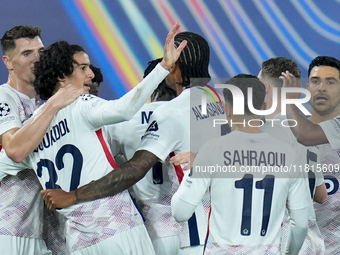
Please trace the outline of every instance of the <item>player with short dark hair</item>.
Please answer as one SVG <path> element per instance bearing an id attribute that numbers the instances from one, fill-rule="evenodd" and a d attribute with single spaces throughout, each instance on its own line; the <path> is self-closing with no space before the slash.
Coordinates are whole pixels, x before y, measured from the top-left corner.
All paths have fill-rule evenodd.
<path id="1" fill-rule="evenodd" d="M 267 93 L 265 100 L 267 108 L 271 108 L 276 98 L 277 106 L 273 113 L 265 116 L 267 121 L 261 129 L 276 138 L 291 145 L 296 149 L 297 153 L 301 159 L 305 159 L 304 165 L 309 164 L 311 169 L 315 169 L 316 165 L 320 162 L 319 150 L 315 148 L 306 147 L 298 143 L 290 128 L 287 126 L 282 124 L 288 117 L 281 112 L 281 90 L 283 86 L 283 80 L 280 79 L 282 72 L 288 71 L 295 74 L 297 79 L 300 79 L 301 75 L 300 68 L 294 60 L 283 57 L 276 57 L 263 62 L 259 77 L 266 86 Z M 312 198 L 309 202 L 309 227 L 307 236 L 299 254 L 323 254 L 325 249 L 324 246 L 323 238 L 317 225 L 313 205 Z M 310 188 L 310 195 L 314 200 L 315 202 L 322 203 L 325 199 L 327 194 L 322 173 L 312 170 L 305 174 L 305 179 Z M 283 223 L 282 228 L 281 250 L 284 252 L 289 232 L 290 219 L 287 216 Z M 278 89 L 277 97 L 273 92 L 274 87 Z M 273 119 L 277 121 L 272 122 Z"/>
<path id="2" fill-rule="evenodd" d="M 172 211 L 175 218 L 179 221 L 187 220 L 192 214 L 206 192 L 209 191 L 211 199 L 211 213 L 209 219 L 209 229 L 204 254 L 281 254 L 280 247 L 280 233 L 286 205 L 295 224 L 291 227 L 291 237 L 287 254 L 297 254 L 307 233 L 308 203 L 307 188 L 299 173 L 280 173 L 280 171 L 271 171 L 266 174 L 262 173 L 261 168 L 272 166 L 278 168 L 297 164 L 296 155 L 294 148 L 261 131 L 254 121 L 261 122 L 260 117 L 246 110 L 244 115 L 233 115 L 233 106 L 231 92 L 224 88 L 226 115 L 233 131 L 224 137 L 216 138 L 206 143 L 199 151 L 195 159 L 190 175 L 185 176 L 179 189 L 172 198 Z M 234 85 L 242 91 L 246 102 L 248 96 L 247 89 L 251 88 L 259 95 L 253 97 L 254 108 L 262 106 L 265 93 L 265 86 L 254 76 L 241 74 L 225 82 L 229 85 Z M 269 159 L 271 154 L 280 155 L 274 160 Z M 214 167 L 216 171 L 210 172 L 205 170 Z M 228 172 L 227 167 L 235 169 Z M 222 171 L 218 171 L 218 165 L 220 169 L 226 168 Z M 258 168 L 253 171 L 249 171 L 254 167 Z M 248 124 L 250 119 L 252 124 Z"/>
<path id="3" fill-rule="evenodd" d="M 309 74 L 307 88 L 311 94 L 310 102 L 312 116 L 308 119 L 313 123 L 318 124 L 323 128 L 334 128 L 337 126 L 325 124 L 340 117 L 340 112 L 339 108 L 340 102 L 340 61 L 333 57 L 325 56 L 319 56 L 311 61 L 308 71 Z M 325 241 L 325 254 L 336 254 L 340 249 L 340 238 L 338 234 L 340 230 L 339 222 L 337 220 L 339 213 L 338 207 L 340 190 L 339 189 L 340 176 L 336 170 L 339 166 L 340 159 L 339 150 L 332 148 L 332 143 L 339 138 L 331 137 L 330 143 L 322 144 L 316 146 L 320 152 L 320 165 L 323 170 L 324 179 L 327 184 L 327 189 L 328 195 L 324 203 L 320 204 L 314 204 L 317 224 Z"/>
<path id="4" fill-rule="evenodd" d="M 41 102 L 37 96 L 33 86 L 35 77 L 33 73 L 34 65 L 39 59 L 39 54 L 44 48 L 40 35 L 42 29 L 32 26 L 15 26 L 5 32 L 1 40 L 1 45 L 3 53 L 2 59 L 9 73 L 8 82 L 0 86 L 0 143 L 10 158 L 18 162 L 22 161 L 27 155 L 37 147 L 45 133 L 46 129 L 54 115 L 59 109 L 72 102 L 83 92 L 83 88 L 77 88 L 71 85 L 67 88 L 60 91 L 46 103 L 39 115 L 35 117 L 33 122 L 28 120 L 39 106 Z M 7 176 L 0 182 L 0 216 L 1 220 L 0 239 L 2 245 L 1 254 L 16 254 L 51 254 L 47 251 L 43 239 L 43 229 L 42 225 L 43 205 L 39 194 L 41 187 L 33 171 L 25 169 L 16 176 Z M 47 212 L 53 219 L 53 213 L 44 211 L 44 221 Z M 48 235 L 57 229 L 49 229 Z M 63 247 L 61 243 L 57 248 Z M 21 211 L 18 215 L 18 207 Z M 28 123 L 23 127 L 24 122 Z"/>
<path id="5" fill-rule="evenodd" d="M 332 150 L 340 149 L 339 129 L 340 125 L 340 119 L 332 112 L 333 117 L 319 123 L 314 123 L 305 118 L 305 117 L 294 104 L 292 104 L 287 106 L 287 114 L 290 119 L 296 120 L 299 124 L 291 128 L 298 141 L 305 145 L 317 145 L 326 143 L 330 143 Z M 324 80 L 327 81 L 333 79 L 336 85 L 339 83 L 340 75 L 340 61 L 334 57 L 324 56 L 317 56 L 311 63 L 308 70 L 309 76 L 310 77 L 312 70 L 319 67 L 328 66 L 328 68 L 332 68 L 335 72 L 328 77 L 316 77 L 314 80 L 320 84 L 325 84 Z M 282 73 L 282 77 L 286 79 L 287 82 L 285 83 L 287 87 L 294 87 L 301 88 L 300 82 L 296 80 L 293 74 L 287 73 Z M 287 98 L 292 99 L 300 99 L 300 93 L 289 93 Z M 328 104 L 333 102 L 326 100 Z"/>

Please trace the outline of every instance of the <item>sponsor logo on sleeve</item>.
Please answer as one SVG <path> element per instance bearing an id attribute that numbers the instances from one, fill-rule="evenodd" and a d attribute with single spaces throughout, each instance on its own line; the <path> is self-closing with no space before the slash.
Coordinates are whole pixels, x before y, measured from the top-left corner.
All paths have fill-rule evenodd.
<path id="1" fill-rule="evenodd" d="M 6 123 L 7 122 L 14 121 L 16 119 L 15 116 L 3 116 L 5 117 L 0 117 L 0 125 Z"/>
<path id="2" fill-rule="evenodd" d="M 145 139 L 158 140 L 160 136 L 161 135 L 159 135 L 151 132 L 154 131 L 158 131 L 159 127 L 158 129 L 158 125 L 155 119 L 149 126 L 146 131 L 144 135 L 141 138 L 141 140 Z"/>
<path id="3" fill-rule="evenodd" d="M 158 129 L 158 125 L 156 121 L 156 120 L 152 122 L 147 129 L 146 132 L 153 131 L 157 131 Z"/>

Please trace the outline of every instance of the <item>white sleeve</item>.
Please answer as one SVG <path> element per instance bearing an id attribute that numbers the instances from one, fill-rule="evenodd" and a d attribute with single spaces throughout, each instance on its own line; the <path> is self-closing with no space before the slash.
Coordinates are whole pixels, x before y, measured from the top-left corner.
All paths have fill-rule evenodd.
<path id="1" fill-rule="evenodd" d="M 308 185 L 303 176 L 299 174 L 296 178 L 292 178 L 290 179 L 292 183 L 291 184 L 289 190 L 289 192 L 287 204 L 288 210 L 297 210 L 305 208 L 308 208 L 308 204 L 310 200 L 310 196 L 308 191 L 309 189 Z M 307 214 L 307 219 L 308 217 L 308 212 Z"/>
<path id="2" fill-rule="evenodd" d="M 19 109 L 18 111 L 18 106 L 14 99 L 7 93 L 3 91 L 0 91 L 0 104 L 4 106 L 5 108 L 1 110 L 0 115 L 0 136 L 4 133 L 11 129 L 15 128 L 19 128 L 22 127 L 22 124 L 19 116 L 18 115 Z"/>
<path id="3" fill-rule="evenodd" d="M 285 253 L 288 254 L 298 254 L 303 244 L 307 234 L 308 226 L 308 209 L 306 208 L 302 208 L 304 209 L 292 210 L 289 212 L 290 216 L 290 233 L 288 238 L 288 242 L 287 249 Z"/>
<path id="4" fill-rule="evenodd" d="M 210 178 L 192 178 L 189 173 L 189 171 L 186 171 L 182 181 L 179 188 L 173 196 L 171 202 L 171 208 L 173 217 L 179 222 L 185 221 L 189 219 L 192 215 L 196 208 L 196 207 L 201 201 L 204 196 L 210 185 Z"/>
<path id="5" fill-rule="evenodd" d="M 333 150 L 337 150 L 340 149 L 340 118 L 338 115 L 338 117 L 319 123 L 318 123 L 323 130 L 327 138 L 330 145 Z"/>
<path id="6" fill-rule="evenodd" d="M 182 130 L 188 129 L 188 126 L 185 126 L 186 122 L 185 122 L 180 118 L 168 118 L 172 115 L 175 116 L 179 115 L 178 111 L 174 111 L 171 109 L 166 107 L 167 103 L 165 103 L 154 111 L 150 118 L 149 125 L 145 133 L 142 137 L 141 143 L 137 150 L 146 150 L 152 153 L 158 157 L 162 162 L 168 157 L 170 153 L 178 148 L 180 148 L 180 144 L 187 140 L 184 136 L 186 133 Z M 167 109 L 166 113 L 164 110 Z"/>
<path id="7" fill-rule="evenodd" d="M 173 196 L 171 203 L 172 213 L 177 222 L 184 221 L 189 219 L 192 215 L 195 210 L 196 206 L 199 204 L 211 185 L 211 175 L 207 174 L 208 173 L 203 174 L 199 172 L 194 171 L 196 165 L 202 166 L 205 165 L 212 165 L 210 160 L 215 160 L 210 157 L 207 157 L 209 150 L 211 151 L 209 146 L 210 144 L 209 142 L 203 146 L 197 154 L 193 163 L 193 166 L 190 171 L 185 171 L 183 179 L 177 191 Z"/>
<path id="8" fill-rule="evenodd" d="M 5 152 L 5 151 L 3 148 L 0 153 L 0 180 L 2 180 L 5 176 L 10 175 L 15 175 L 21 170 L 29 168 L 32 168 L 30 164 L 29 163 L 29 157 L 25 158 L 21 163 L 17 163 L 10 159 Z"/>
<path id="9" fill-rule="evenodd" d="M 291 225 L 286 254 L 297 254 L 301 247 L 307 234 L 309 213 L 308 206 L 309 201 L 310 203 L 310 198 L 308 190 L 307 183 L 303 177 L 300 176 L 291 180 L 291 184 L 289 190 L 287 205 L 288 212 L 291 219 L 290 224 Z"/>
<path id="10" fill-rule="evenodd" d="M 82 101 L 87 101 L 85 107 L 81 107 L 81 114 L 86 117 L 94 128 L 99 128 L 105 125 L 112 124 L 131 119 L 137 112 L 146 102 L 152 93 L 157 87 L 162 80 L 167 76 L 169 72 L 163 68 L 159 63 L 151 73 L 147 76 L 135 87 L 118 100 L 112 100 L 108 101 L 89 95 L 85 95 L 82 97 Z"/>

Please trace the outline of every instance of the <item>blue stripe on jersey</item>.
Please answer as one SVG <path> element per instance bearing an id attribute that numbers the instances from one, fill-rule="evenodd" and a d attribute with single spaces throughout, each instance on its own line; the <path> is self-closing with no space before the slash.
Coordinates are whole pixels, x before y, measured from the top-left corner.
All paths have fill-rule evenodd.
<path id="1" fill-rule="evenodd" d="M 205 252 L 205 251 L 207 244 L 209 235 L 209 231 L 208 231 L 205 241 L 203 251 L 203 255 Z"/>
<path id="2" fill-rule="evenodd" d="M 144 223 L 146 220 L 141 212 L 141 211 L 136 203 L 136 201 L 132 196 L 130 192 L 131 191 L 128 191 L 129 195 L 130 195 L 131 199 L 133 202 L 133 203 L 135 206 L 137 210 L 141 216 L 143 220 Z"/>
<path id="3" fill-rule="evenodd" d="M 200 245 L 200 243 L 198 231 L 196 217 L 194 212 L 192 216 L 188 221 L 189 230 L 190 246 Z"/>

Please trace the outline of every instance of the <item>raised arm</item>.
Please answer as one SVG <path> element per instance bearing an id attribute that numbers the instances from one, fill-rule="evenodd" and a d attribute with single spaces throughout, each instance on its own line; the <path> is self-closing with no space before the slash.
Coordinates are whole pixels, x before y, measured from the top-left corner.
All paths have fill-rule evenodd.
<path id="1" fill-rule="evenodd" d="M 143 150 L 136 152 L 130 160 L 101 178 L 73 191 L 67 192 L 59 189 L 45 190 L 41 192 L 44 196 L 43 198 L 46 204 L 49 209 L 62 208 L 68 207 L 76 203 L 94 200 L 96 199 L 114 195 L 130 187 L 145 176 L 148 170 L 157 162 L 158 158 L 150 152 Z"/>
<path id="2" fill-rule="evenodd" d="M 313 123 L 306 118 L 301 112 L 295 104 L 287 104 L 287 115 L 288 119 L 292 119 L 296 120 L 298 124 L 295 127 L 293 122 L 290 128 L 300 143 L 306 146 L 316 145 L 326 143 L 328 143 L 328 140 L 324 132 L 321 127 L 317 124 Z M 288 72 L 282 72 L 282 76 L 280 77 L 283 81 L 283 87 L 290 87 L 301 88 L 300 81 L 293 75 L 287 71 Z M 287 96 L 288 99 L 300 99 L 300 93 L 288 93 Z"/>
<path id="3" fill-rule="evenodd" d="M 6 151 L 7 155 L 15 162 L 20 162 L 31 152 L 38 146 L 42 139 L 48 127 L 54 116 L 58 111 L 60 109 L 70 104 L 71 103 L 82 94 L 84 93 L 82 88 L 79 88 L 73 85 L 69 85 L 64 88 L 60 89 L 56 94 L 49 99 L 41 109 L 39 113 L 34 118 L 32 117 L 27 123 L 27 124 L 20 128 L 15 128 L 11 129 L 4 133 L 0 137 L 0 142 L 2 146 Z"/>
<path id="4" fill-rule="evenodd" d="M 183 41 L 176 49 L 174 42 L 176 32 L 180 25 L 176 23 L 168 34 L 165 44 L 164 52 L 164 56 L 160 64 L 156 66 L 150 74 L 148 75 L 135 87 L 118 100 L 114 100 L 106 101 L 104 108 L 93 108 L 90 114 L 91 123 L 95 128 L 99 128 L 104 125 L 107 125 L 131 119 L 136 113 L 146 102 L 150 96 L 160 83 L 169 73 L 167 70 L 176 62 L 179 57 L 181 52 L 186 45 L 187 41 Z M 89 115 L 86 111 L 85 115 L 89 117 Z"/>

